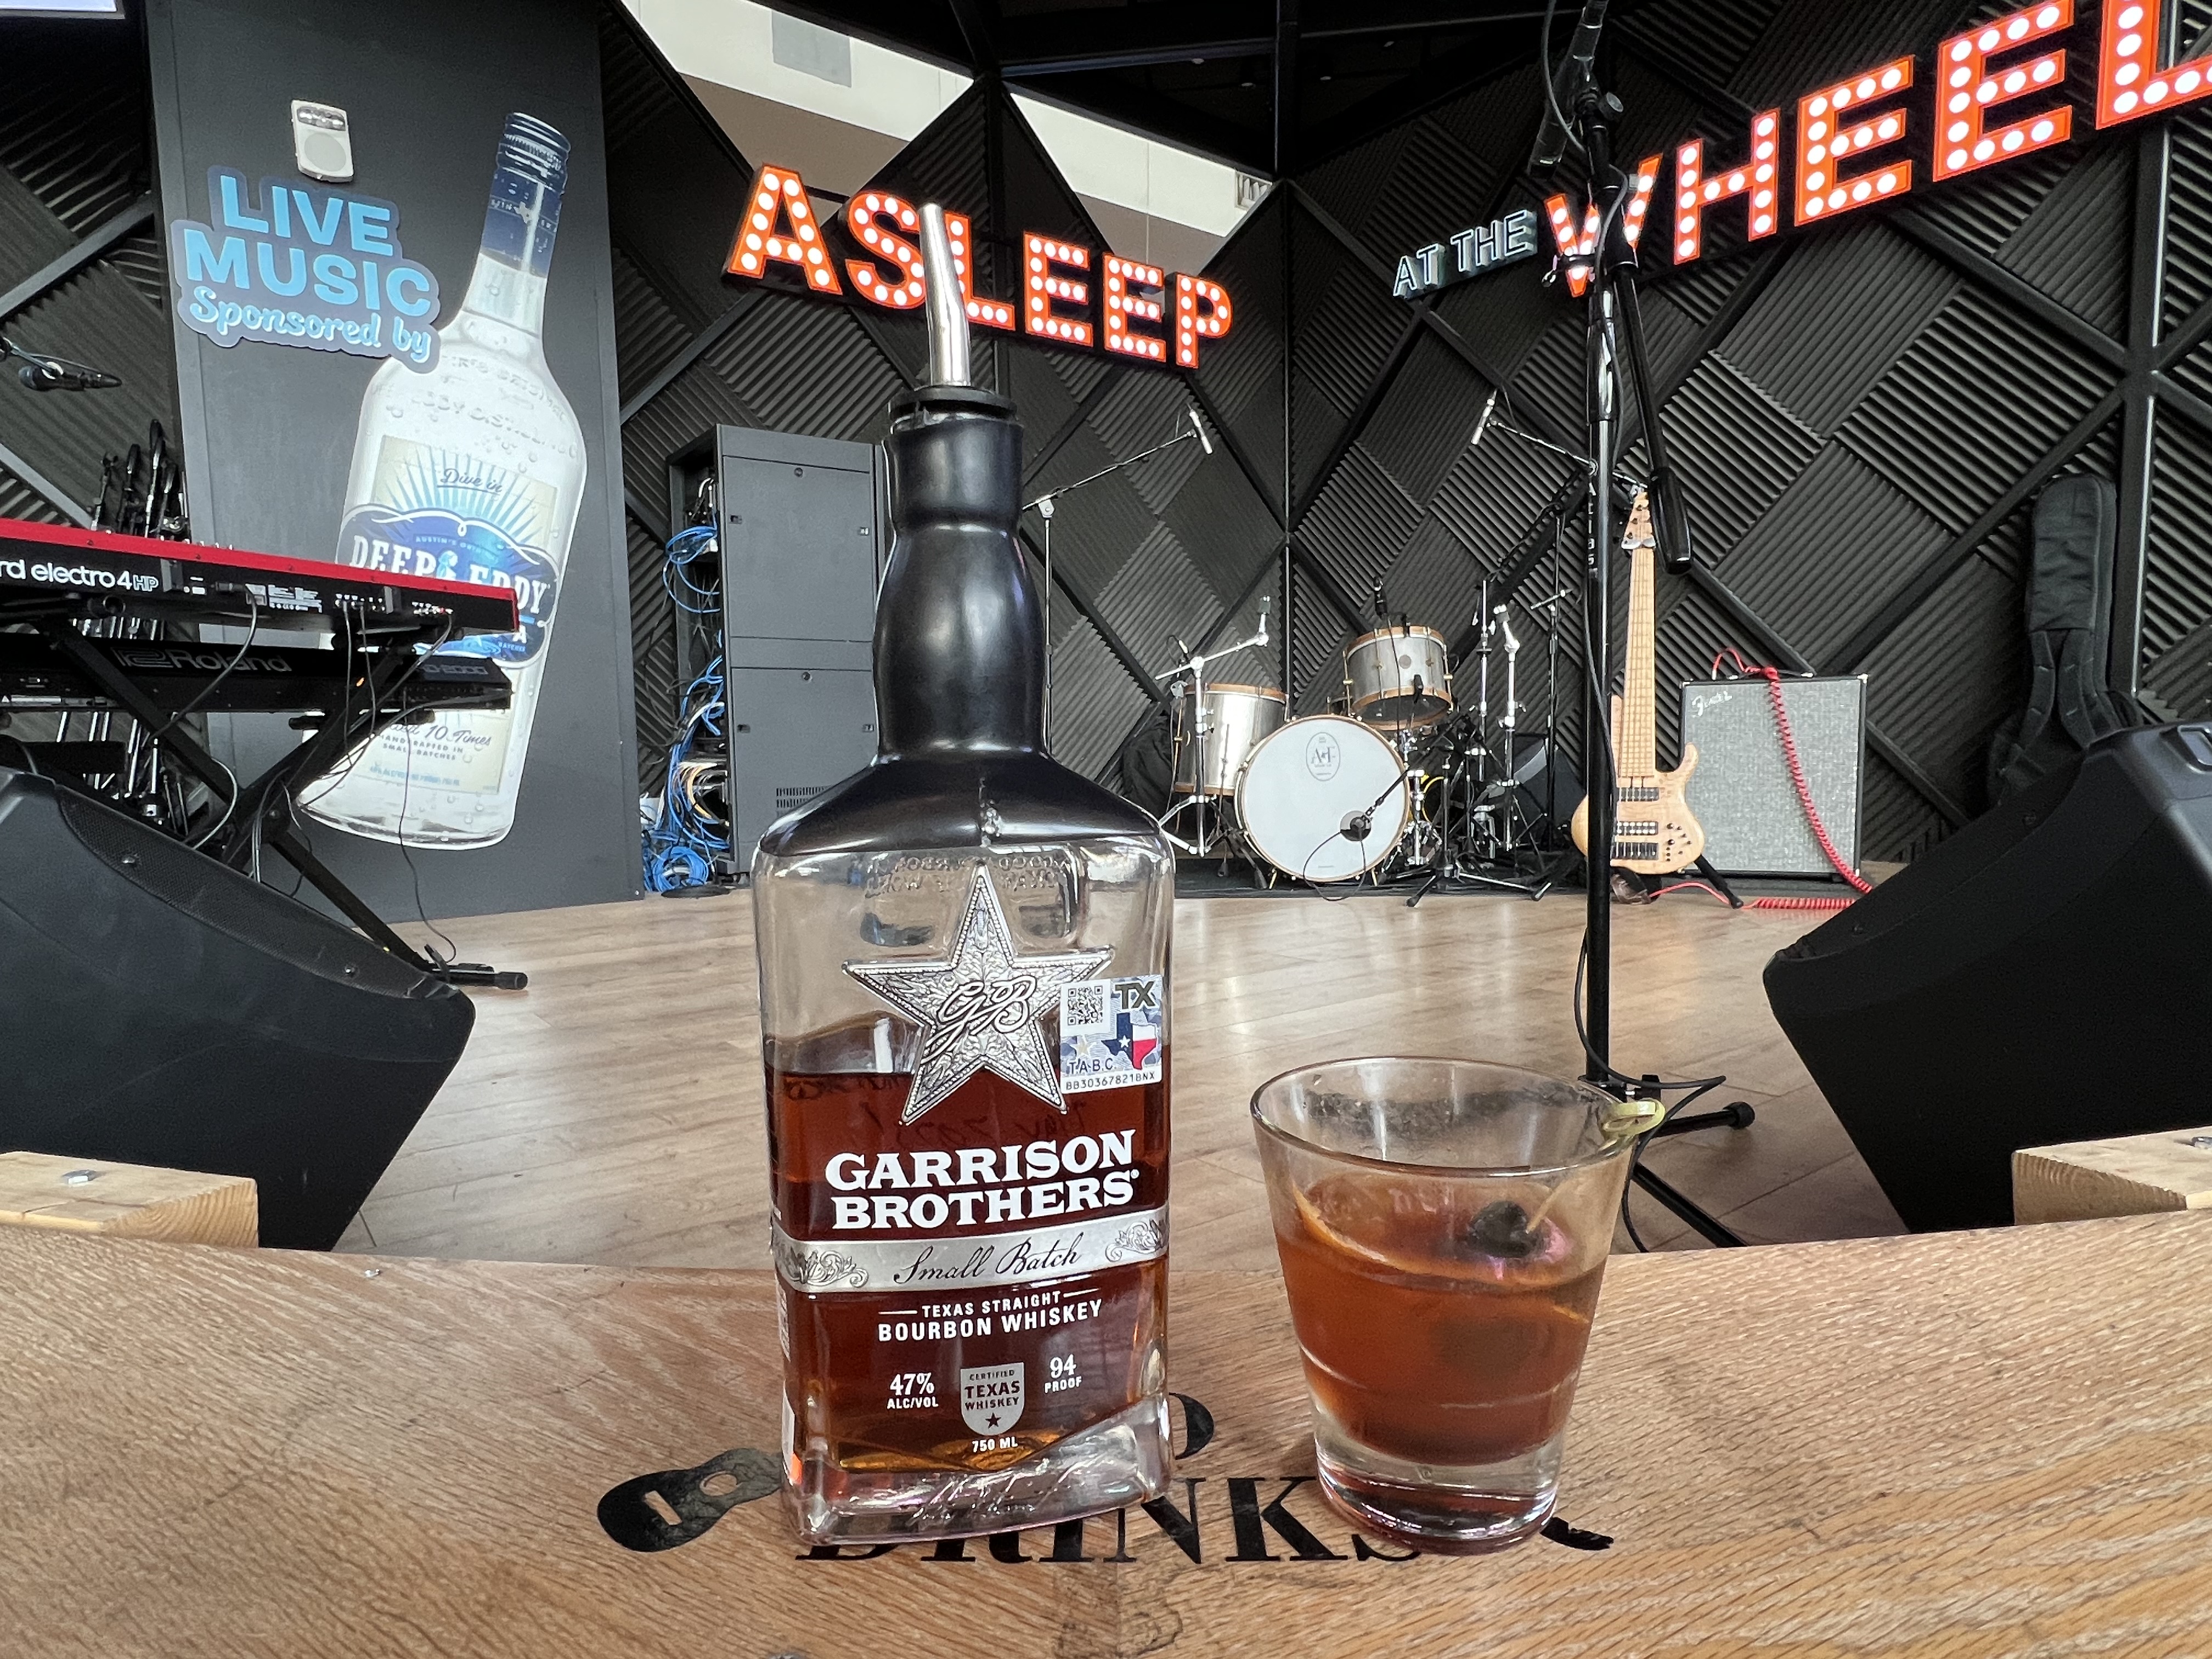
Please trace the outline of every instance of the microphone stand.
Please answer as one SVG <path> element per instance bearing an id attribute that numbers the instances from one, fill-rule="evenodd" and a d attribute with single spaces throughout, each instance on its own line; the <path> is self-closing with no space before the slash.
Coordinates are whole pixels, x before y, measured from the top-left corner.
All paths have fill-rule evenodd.
<path id="1" fill-rule="evenodd" d="M 1209 728 L 1203 697 L 1206 665 L 1243 650 L 1268 644 L 1268 598 L 1261 598 L 1258 631 L 1248 639 L 1211 653 L 1193 653 L 1185 662 L 1158 677 L 1163 683 L 1188 674 L 1194 753 L 1193 793 L 1188 800 L 1173 804 L 1156 820 L 1175 846 L 1196 858 L 1205 857 L 1214 838 L 1208 831 L 1206 805 L 1206 739 Z M 1167 824 L 1187 806 L 1196 807 L 1195 844 L 1183 841 L 1167 830 Z M 1171 794 L 1177 778 L 1170 775 Z M 1178 757 L 1173 774 L 1181 773 Z"/>
<path id="2" fill-rule="evenodd" d="M 1052 578 L 1052 526 L 1058 497 L 1090 484 L 1124 469 L 1133 466 L 1176 446 L 1195 440 L 1209 457 L 1213 447 L 1194 408 L 1185 414 L 1188 430 L 1179 431 L 1174 437 L 1067 484 L 1059 486 L 1024 505 L 1023 512 L 1035 507 L 1043 522 L 1043 600 L 1046 648 L 1043 678 L 1043 714 L 1048 734 L 1052 684 L 1051 609 Z"/>
<path id="3" fill-rule="evenodd" d="M 1611 129 L 1626 111 L 1620 97 L 1598 87 L 1592 64 L 1607 0 L 1585 0 L 1582 23 L 1561 77 L 1587 167 L 1588 185 L 1601 225 L 1588 264 L 1585 395 L 1589 436 L 1589 540 L 1583 576 L 1583 628 L 1595 671 L 1584 676 L 1583 773 L 1588 793 L 1585 996 L 1582 1010 L 1588 1082 L 1626 1100 L 1640 1086 L 1610 1065 L 1612 850 L 1615 842 L 1617 787 L 1607 710 L 1615 489 L 1622 472 L 1617 452 L 1624 434 L 1621 400 L 1625 389 L 1637 398 L 1653 469 L 1650 489 L 1656 536 L 1667 568 L 1678 574 L 1690 563 L 1689 532 L 1668 461 L 1650 374 L 1635 278 L 1638 255 L 1627 231 L 1633 180 L 1614 163 Z M 1633 1166 L 1633 1181 L 1715 1246 L 1741 1246 L 1744 1241 L 1691 1199 L 1644 1167 L 1639 1158 Z M 1731 1110 L 1707 1117 L 1738 1123 Z M 1683 1120 L 1682 1127 L 1702 1127 L 1700 1120 Z M 1629 372 L 1624 386 L 1623 346 Z"/>

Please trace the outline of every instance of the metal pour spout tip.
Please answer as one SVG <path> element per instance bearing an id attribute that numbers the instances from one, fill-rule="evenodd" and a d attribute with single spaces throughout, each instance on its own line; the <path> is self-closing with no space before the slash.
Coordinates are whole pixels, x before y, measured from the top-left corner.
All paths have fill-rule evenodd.
<path id="1" fill-rule="evenodd" d="M 930 350 L 930 383 L 935 386 L 964 387 L 971 385 L 968 325 L 963 292 L 955 264 L 944 211 L 939 204 L 931 202 L 921 206 L 923 262 L 926 287 L 926 314 Z"/>

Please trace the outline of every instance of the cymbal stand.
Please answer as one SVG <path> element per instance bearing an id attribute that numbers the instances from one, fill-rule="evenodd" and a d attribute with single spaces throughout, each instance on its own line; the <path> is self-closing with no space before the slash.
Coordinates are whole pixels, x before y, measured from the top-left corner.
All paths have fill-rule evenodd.
<path id="1" fill-rule="evenodd" d="M 1174 846 L 1194 857 L 1204 857 L 1221 834 L 1217 814 L 1209 815 L 1207 739 L 1212 729 L 1204 702 L 1206 665 L 1245 649 L 1268 645 L 1269 597 L 1261 597 L 1258 629 L 1251 637 L 1210 653 L 1189 653 L 1186 661 L 1157 677 L 1164 684 L 1188 675 L 1194 748 L 1193 792 L 1188 799 L 1174 803 L 1156 820 Z M 1194 843 L 1176 836 L 1167 826 L 1187 808 L 1194 809 Z M 1175 754 L 1170 786 L 1171 793 L 1182 775 L 1180 752 Z M 1179 651 L 1188 651 L 1179 639 L 1173 641 Z"/>

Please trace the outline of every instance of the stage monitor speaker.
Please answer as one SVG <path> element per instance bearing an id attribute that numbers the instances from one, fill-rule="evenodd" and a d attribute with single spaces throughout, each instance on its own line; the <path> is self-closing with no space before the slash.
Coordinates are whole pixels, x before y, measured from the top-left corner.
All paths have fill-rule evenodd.
<path id="1" fill-rule="evenodd" d="M 1995 1225 L 2010 1221 L 2009 1157 L 2020 1147 L 2203 1127 L 2212 1121 L 2202 1045 L 2212 1019 L 2212 727 L 2191 724 L 2120 732 L 1960 831 L 1771 961 L 1764 981 L 1776 1017 L 1901 1218 L 1916 1231 Z"/>
<path id="2" fill-rule="evenodd" d="M 469 999 L 302 905 L 98 803 L 27 773 L 0 769 L 0 1147 L 254 1178 L 264 1245 L 325 1249 L 335 1243 L 459 1057 L 474 1022 Z"/>
<path id="3" fill-rule="evenodd" d="M 1698 764 L 1687 786 L 1686 804 L 1706 833 L 1705 857 L 1723 875 L 1832 877 L 1836 872 L 1812 831 L 1789 768 L 1766 681 L 1759 678 L 1686 683 L 1681 690 L 1682 739 L 1698 750 Z M 1780 686 L 1796 749 L 1815 807 L 1844 861 L 1857 866 L 1863 787 L 1865 678 L 1856 677 L 1784 678 Z"/>

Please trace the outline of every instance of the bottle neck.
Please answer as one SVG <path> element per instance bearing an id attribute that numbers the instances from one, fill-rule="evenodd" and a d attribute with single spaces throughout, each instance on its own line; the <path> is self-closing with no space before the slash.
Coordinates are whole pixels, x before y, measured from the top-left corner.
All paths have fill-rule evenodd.
<path id="1" fill-rule="evenodd" d="M 874 654 L 880 750 L 883 756 L 934 758 L 1038 752 L 1043 748 L 1044 610 L 1032 569 L 1014 540 L 1021 465 L 1021 430 L 1005 401 L 969 388 L 934 387 L 901 399 L 887 444 L 895 539 L 878 607 Z"/>
<path id="2" fill-rule="evenodd" d="M 545 293 L 563 198 L 564 175 L 526 164 L 509 155 L 506 144 L 494 173 L 477 258 L 465 303 L 465 309 L 541 337 Z"/>
<path id="3" fill-rule="evenodd" d="M 489 252 L 480 251 L 464 303 L 465 309 L 522 330 L 533 336 L 542 337 L 547 278 L 515 266 Z"/>

